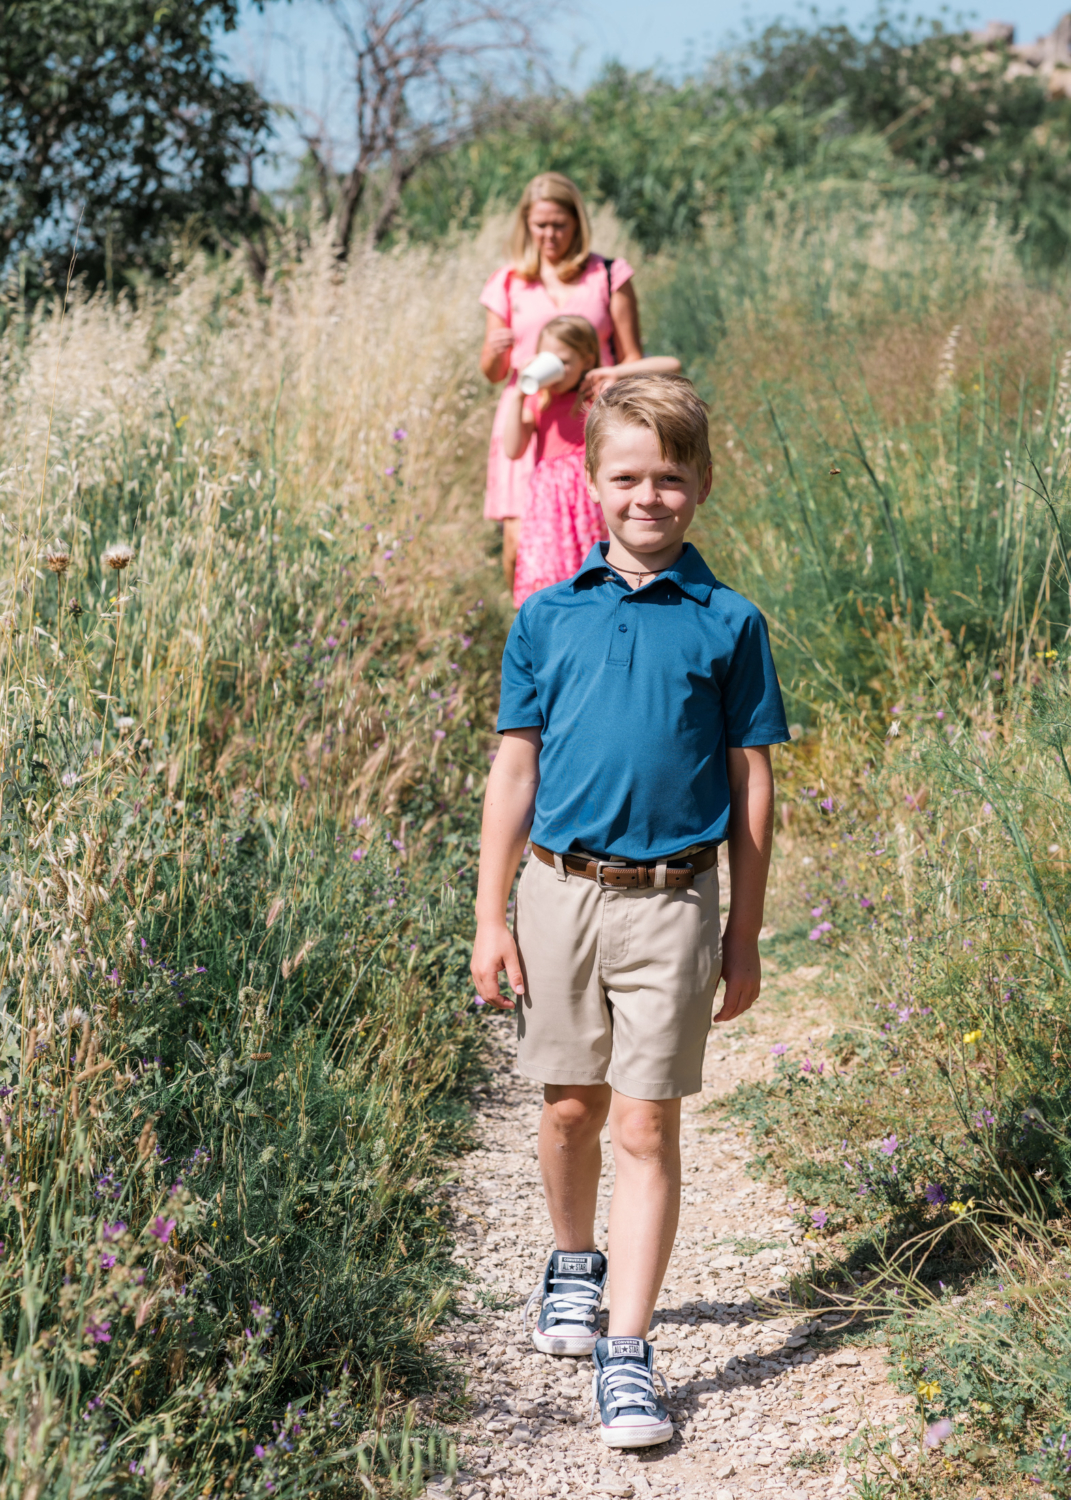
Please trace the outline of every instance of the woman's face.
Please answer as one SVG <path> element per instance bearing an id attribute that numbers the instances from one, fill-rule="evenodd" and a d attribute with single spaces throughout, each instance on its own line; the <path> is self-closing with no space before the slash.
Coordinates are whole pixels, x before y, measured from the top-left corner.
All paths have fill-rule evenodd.
<path id="1" fill-rule="evenodd" d="M 591 361 L 567 346 L 552 335 L 544 335 L 539 342 L 539 352 L 548 352 L 558 357 L 565 367 L 563 376 L 547 388 L 552 395 L 567 393 L 575 389 L 592 366 Z"/>
<path id="2" fill-rule="evenodd" d="M 577 230 L 577 219 L 570 209 L 548 200 L 537 200 L 529 210 L 528 223 L 529 230 L 543 260 L 552 265 L 556 265 L 568 254 Z"/>

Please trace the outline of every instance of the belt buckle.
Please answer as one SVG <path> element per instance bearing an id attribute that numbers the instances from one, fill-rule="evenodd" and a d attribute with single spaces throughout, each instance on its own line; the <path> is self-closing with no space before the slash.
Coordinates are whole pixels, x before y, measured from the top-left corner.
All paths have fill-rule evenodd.
<path id="1" fill-rule="evenodd" d="M 628 863 L 624 859 L 618 858 L 596 860 L 595 881 L 599 889 L 605 890 L 617 888 L 605 884 L 602 877 L 603 868 L 614 868 L 621 869 L 628 868 Z"/>

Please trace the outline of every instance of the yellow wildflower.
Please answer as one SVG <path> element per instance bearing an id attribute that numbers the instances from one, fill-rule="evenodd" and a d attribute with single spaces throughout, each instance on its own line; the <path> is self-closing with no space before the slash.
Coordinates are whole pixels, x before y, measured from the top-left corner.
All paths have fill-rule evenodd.
<path id="1" fill-rule="evenodd" d="M 927 1382 L 923 1381 L 918 1384 L 917 1389 L 919 1396 L 926 1400 L 932 1400 L 941 1394 L 941 1386 L 935 1382 Z"/>
<path id="2" fill-rule="evenodd" d="M 982 1037 L 983 1033 L 981 1029 L 976 1029 L 963 1034 L 963 1042 L 966 1044 L 971 1044 L 979 1041 Z"/>

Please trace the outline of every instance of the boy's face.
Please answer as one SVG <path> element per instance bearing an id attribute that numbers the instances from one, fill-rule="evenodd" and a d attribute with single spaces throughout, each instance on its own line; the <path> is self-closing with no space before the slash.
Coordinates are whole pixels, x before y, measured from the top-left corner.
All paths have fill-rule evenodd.
<path id="1" fill-rule="evenodd" d="M 660 553 L 681 543 L 699 504 L 703 503 L 710 492 L 712 475 L 710 467 L 701 475 L 693 464 L 677 465 L 660 454 L 657 436 L 650 428 L 614 423 L 604 435 L 598 470 L 589 486 L 593 499 L 601 505 L 610 534 L 633 554 Z"/>

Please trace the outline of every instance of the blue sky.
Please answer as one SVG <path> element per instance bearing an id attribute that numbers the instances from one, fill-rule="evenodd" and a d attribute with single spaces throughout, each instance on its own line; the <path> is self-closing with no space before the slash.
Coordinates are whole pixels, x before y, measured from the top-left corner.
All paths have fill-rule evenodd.
<path id="1" fill-rule="evenodd" d="M 656 67 L 672 75 L 692 70 L 718 49 L 775 19 L 808 20 L 812 7 L 769 0 L 726 0 L 716 7 L 698 0 L 587 0 L 558 12 L 549 44 L 562 84 L 582 88 L 613 58 L 632 68 Z M 248 4 L 239 30 L 222 40 L 233 69 L 254 78 L 269 97 L 305 114 L 306 119 L 323 118 L 337 145 L 340 166 L 345 164 L 348 129 L 344 100 L 343 55 L 336 42 L 335 24 L 321 0 L 273 0 L 260 15 Z M 1015 23 L 1019 41 L 1029 41 L 1053 28 L 1063 6 L 1042 0 L 1021 0 L 979 13 L 966 5 L 948 6 L 924 0 L 905 8 L 913 15 L 940 17 L 951 27 L 956 17 L 973 26 L 994 17 Z M 861 25 L 876 13 L 872 0 L 851 0 L 836 9 L 819 9 L 822 16 Z M 279 144 L 285 155 L 294 148 L 298 131 L 284 120 L 279 127 Z"/>

